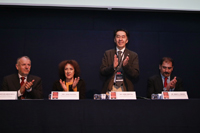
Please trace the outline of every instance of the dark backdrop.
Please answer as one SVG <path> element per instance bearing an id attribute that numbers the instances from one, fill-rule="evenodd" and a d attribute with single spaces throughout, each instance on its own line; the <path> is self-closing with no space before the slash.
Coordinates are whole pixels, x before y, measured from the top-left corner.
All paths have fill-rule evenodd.
<path id="1" fill-rule="evenodd" d="M 20 7 L 0 6 L 0 59 L 1 63 L 0 68 L 0 82 L 1 84 L 4 76 L 17 72 L 15 68 L 16 59 L 21 56 L 26 55 L 30 57 L 32 62 L 31 74 L 36 75 L 41 77 L 43 81 L 44 96 L 46 99 L 50 92 L 54 81 L 58 79 L 58 65 L 62 60 L 71 59 L 77 60 L 81 68 L 81 77 L 86 81 L 87 94 L 87 98 L 92 98 L 94 93 L 100 93 L 103 84 L 104 78 L 100 76 L 99 70 L 104 52 L 109 49 L 114 48 L 113 35 L 113 30 L 120 28 L 126 28 L 130 33 L 129 44 L 126 46 L 131 50 L 139 54 L 140 76 L 134 83 L 137 96 L 146 96 L 146 89 L 148 77 L 159 73 L 158 66 L 160 58 L 164 56 L 172 57 L 175 61 L 174 74 L 182 78 L 184 83 L 184 87 L 188 92 L 189 98 L 200 98 L 199 79 L 200 72 L 198 67 L 200 66 L 199 60 L 200 56 L 200 12 L 172 12 L 138 11 L 125 11 L 73 9 Z"/>

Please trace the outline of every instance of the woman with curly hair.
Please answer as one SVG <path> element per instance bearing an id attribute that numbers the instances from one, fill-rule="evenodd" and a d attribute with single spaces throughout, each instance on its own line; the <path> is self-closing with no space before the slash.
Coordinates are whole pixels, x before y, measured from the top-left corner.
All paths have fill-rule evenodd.
<path id="1" fill-rule="evenodd" d="M 79 92 L 79 97 L 80 99 L 84 99 L 85 97 L 85 85 L 86 87 L 84 80 L 80 79 L 80 68 L 78 64 L 75 60 L 64 60 L 66 61 L 62 61 L 59 65 L 59 74 L 60 80 L 59 80 L 54 83 L 52 91 L 70 91 Z"/>

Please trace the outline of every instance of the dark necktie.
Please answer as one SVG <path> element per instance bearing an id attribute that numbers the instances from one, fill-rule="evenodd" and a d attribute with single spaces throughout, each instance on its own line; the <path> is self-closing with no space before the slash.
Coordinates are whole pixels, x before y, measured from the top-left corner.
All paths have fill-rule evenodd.
<path id="1" fill-rule="evenodd" d="M 118 51 L 118 64 L 119 66 L 122 59 L 122 55 L 121 57 L 122 51 Z"/>
<path id="2" fill-rule="evenodd" d="M 169 78 L 165 77 L 164 86 L 165 89 L 167 85 L 167 79 Z"/>
<path id="3" fill-rule="evenodd" d="M 20 85 L 21 87 L 24 83 L 25 77 L 21 77 L 21 81 Z M 21 99 L 25 99 L 25 92 L 21 97 Z"/>
<path id="4" fill-rule="evenodd" d="M 116 83 L 115 81 L 116 86 L 120 87 L 123 83 L 123 76 L 121 67 L 122 63 L 122 55 L 121 57 L 122 51 L 118 51 L 118 69 L 116 75 Z"/>

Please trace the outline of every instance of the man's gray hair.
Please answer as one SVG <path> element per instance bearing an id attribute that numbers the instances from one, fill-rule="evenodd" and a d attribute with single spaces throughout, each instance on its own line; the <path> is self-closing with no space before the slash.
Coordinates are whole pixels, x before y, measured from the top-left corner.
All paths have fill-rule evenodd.
<path id="1" fill-rule="evenodd" d="M 22 56 L 18 58 L 16 63 L 19 64 L 19 60 L 22 58 L 26 58 L 30 60 L 31 61 L 29 57 L 27 56 Z"/>

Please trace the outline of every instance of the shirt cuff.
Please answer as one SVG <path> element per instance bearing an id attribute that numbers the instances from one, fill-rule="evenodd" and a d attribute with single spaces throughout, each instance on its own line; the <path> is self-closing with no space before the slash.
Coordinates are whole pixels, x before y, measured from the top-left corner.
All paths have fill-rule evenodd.
<path id="1" fill-rule="evenodd" d="M 32 91 L 32 87 L 28 89 L 26 89 L 27 92 L 31 92 Z"/>
<path id="2" fill-rule="evenodd" d="M 23 94 L 22 95 L 19 89 L 18 91 L 18 97 L 22 96 Z"/>

